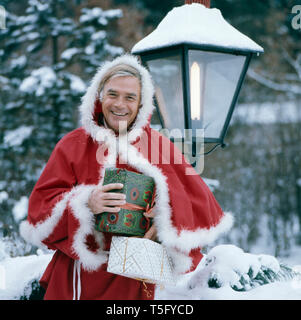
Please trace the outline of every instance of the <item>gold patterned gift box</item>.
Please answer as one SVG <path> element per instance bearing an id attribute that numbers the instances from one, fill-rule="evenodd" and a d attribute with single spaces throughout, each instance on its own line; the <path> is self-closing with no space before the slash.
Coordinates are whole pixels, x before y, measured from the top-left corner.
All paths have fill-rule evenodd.
<path id="1" fill-rule="evenodd" d="M 165 247 L 158 243 L 144 238 L 129 237 L 113 236 L 112 239 L 110 251 L 107 271 L 113 273 L 143 281 L 147 283 L 153 283 L 163 285 L 176 285 L 176 279 L 173 270 L 172 261 L 168 255 Z"/>

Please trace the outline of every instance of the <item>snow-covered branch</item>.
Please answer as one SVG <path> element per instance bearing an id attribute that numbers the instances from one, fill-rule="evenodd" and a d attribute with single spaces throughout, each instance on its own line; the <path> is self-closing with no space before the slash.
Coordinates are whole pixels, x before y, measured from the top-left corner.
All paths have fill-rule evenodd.
<path id="1" fill-rule="evenodd" d="M 301 95 L 301 54 L 297 54 L 296 60 L 284 49 L 282 49 L 282 55 L 284 59 L 292 68 L 294 73 L 285 75 L 284 79 L 292 82 L 285 82 L 280 83 L 271 79 L 271 77 L 266 75 L 260 74 L 256 72 L 252 69 L 249 69 L 248 74 L 250 77 L 259 83 L 273 90 L 278 91 L 289 93 L 292 93 L 296 95 Z"/>
<path id="2" fill-rule="evenodd" d="M 299 84 L 283 83 L 278 83 L 261 75 L 253 70 L 254 69 L 249 69 L 248 74 L 250 77 L 259 83 L 273 90 L 278 91 L 289 93 L 289 92 L 294 94 L 297 95 L 301 95 L 301 80 Z"/>

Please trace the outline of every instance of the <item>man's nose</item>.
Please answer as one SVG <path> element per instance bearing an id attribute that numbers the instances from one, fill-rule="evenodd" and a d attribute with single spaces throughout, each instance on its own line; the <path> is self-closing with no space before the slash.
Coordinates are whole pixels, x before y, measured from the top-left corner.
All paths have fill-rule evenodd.
<path id="1" fill-rule="evenodd" d="M 119 96 L 115 101 L 115 103 L 114 103 L 116 107 L 122 107 L 124 104 L 124 100 L 122 96 Z"/>

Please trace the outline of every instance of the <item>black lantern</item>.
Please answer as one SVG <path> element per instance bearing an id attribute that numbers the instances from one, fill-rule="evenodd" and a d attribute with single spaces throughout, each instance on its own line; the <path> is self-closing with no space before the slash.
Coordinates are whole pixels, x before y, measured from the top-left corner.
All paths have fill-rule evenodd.
<path id="1" fill-rule="evenodd" d="M 219 10 L 210 8 L 210 0 L 189 0 L 185 5 L 172 9 L 153 32 L 135 45 L 132 49 L 132 53 L 140 56 L 142 61 L 148 68 L 153 78 L 156 88 L 157 124 L 163 128 L 171 129 L 192 129 L 192 140 L 195 151 L 196 129 L 203 129 L 205 143 L 212 143 L 216 146 L 224 146 L 224 140 L 249 64 L 253 55 L 264 51 L 261 47 L 227 23 L 223 18 Z"/>

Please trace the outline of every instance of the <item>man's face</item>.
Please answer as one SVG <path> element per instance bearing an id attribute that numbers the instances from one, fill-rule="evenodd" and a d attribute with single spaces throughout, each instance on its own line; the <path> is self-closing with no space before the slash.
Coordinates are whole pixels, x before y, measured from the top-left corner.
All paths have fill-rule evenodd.
<path id="1" fill-rule="evenodd" d="M 122 76 L 113 78 L 106 82 L 104 86 L 103 92 L 102 105 L 103 114 L 106 122 L 108 126 L 116 132 L 120 131 L 119 130 L 119 122 L 123 121 L 127 128 L 132 124 L 138 114 L 140 102 L 140 85 L 139 81 L 136 77 L 130 76 Z"/>

